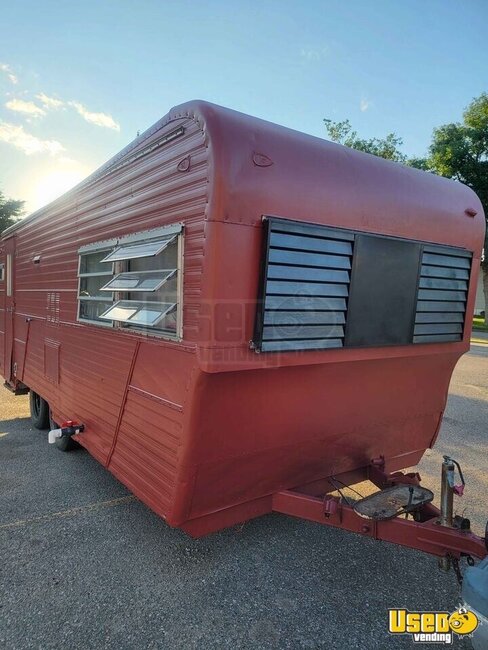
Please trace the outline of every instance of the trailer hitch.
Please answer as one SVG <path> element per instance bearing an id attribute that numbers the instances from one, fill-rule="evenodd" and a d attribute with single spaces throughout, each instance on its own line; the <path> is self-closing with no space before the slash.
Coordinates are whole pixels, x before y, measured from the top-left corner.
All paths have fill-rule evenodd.
<path id="1" fill-rule="evenodd" d="M 53 444 L 57 438 L 66 437 L 70 437 L 78 434 L 84 432 L 84 425 L 70 420 L 71 421 L 66 421 L 61 424 L 60 428 L 54 429 L 49 431 L 48 438 L 48 443 Z"/>

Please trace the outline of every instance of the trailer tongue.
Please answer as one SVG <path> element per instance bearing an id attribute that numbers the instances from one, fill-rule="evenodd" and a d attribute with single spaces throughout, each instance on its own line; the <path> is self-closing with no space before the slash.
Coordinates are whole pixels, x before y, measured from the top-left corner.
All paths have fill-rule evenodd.
<path id="1" fill-rule="evenodd" d="M 477 622 L 472 638 L 473 650 L 485 650 L 488 646 L 488 521 L 486 525 L 484 539 L 476 535 L 470 530 L 470 520 L 453 514 L 453 503 L 454 495 L 462 496 L 465 481 L 458 463 L 445 455 L 442 465 L 441 488 L 441 509 L 436 508 L 431 502 L 434 496 L 431 491 L 420 486 L 420 475 L 416 473 L 385 473 L 382 459 L 373 462 L 364 472 L 362 479 L 371 481 L 380 490 L 353 503 L 343 493 L 344 489 L 350 488 L 349 481 L 356 483 L 359 477 L 328 477 L 328 490 L 340 493 L 340 497 L 334 496 L 327 491 L 317 497 L 297 489 L 280 492 L 274 495 L 272 503 L 274 511 L 367 536 L 423 551 L 438 557 L 439 569 L 449 571 L 451 566 L 462 589 L 463 607 L 459 609 L 459 615 L 474 615 Z M 468 567 L 463 578 L 460 566 L 460 558 L 466 558 Z M 460 486 L 454 484 L 454 466 L 458 468 L 461 480 Z M 474 558 L 482 560 L 476 567 Z"/>
<path id="2" fill-rule="evenodd" d="M 488 555 L 488 523 L 484 539 L 474 534 L 470 529 L 470 519 L 453 515 L 453 494 L 461 495 L 454 484 L 452 470 L 456 462 L 446 456 L 442 466 L 441 510 L 432 505 L 433 493 L 420 485 L 421 476 L 417 473 L 385 473 L 382 459 L 373 461 L 369 467 L 365 468 L 362 475 L 329 477 L 325 493 L 315 496 L 297 489 L 280 492 L 273 496 L 273 510 L 285 514 L 354 532 L 379 540 L 388 541 L 429 553 L 439 558 L 439 568 L 448 571 L 452 563 L 459 577 L 458 561 L 464 556 L 470 564 L 474 563 L 473 557 L 481 559 Z M 361 480 L 369 480 L 380 490 L 354 503 L 349 501 L 343 493 L 344 489 Z M 341 496 L 333 496 L 330 492 L 339 492 Z"/>

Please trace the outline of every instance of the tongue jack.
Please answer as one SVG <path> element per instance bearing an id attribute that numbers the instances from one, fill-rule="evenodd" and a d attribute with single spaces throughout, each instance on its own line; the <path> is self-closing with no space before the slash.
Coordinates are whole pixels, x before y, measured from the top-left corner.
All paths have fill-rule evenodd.
<path id="1" fill-rule="evenodd" d="M 453 513 L 453 506 L 454 494 L 461 497 L 464 493 L 465 481 L 461 468 L 458 462 L 444 454 L 442 463 L 441 482 L 440 513 L 439 524 L 446 527 L 453 528 L 455 523 L 455 518 L 458 525 L 462 528 L 469 528 L 469 521 L 459 517 L 454 518 Z M 439 568 L 444 571 L 449 571 L 451 564 L 451 558 L 448 556 L 439 558 Z M 455 473 L 457 467 L 461 484 L 455 484 Z M 460 523 L 456 520 L 461 519 Z"/>
<path id="2" fill-rule="evenodd" d="M 441 484 L 441 506 L 440 523 L 442 526 L 453 527 L 453 498 L 454 494 L 461 497 L 464 493 L 465 483 L 464 477 L 459 463 L 445 454 L 442 465 Z M 457 468 L 461 483 L 456 485 L 455 482 L 455 471 Z"/>

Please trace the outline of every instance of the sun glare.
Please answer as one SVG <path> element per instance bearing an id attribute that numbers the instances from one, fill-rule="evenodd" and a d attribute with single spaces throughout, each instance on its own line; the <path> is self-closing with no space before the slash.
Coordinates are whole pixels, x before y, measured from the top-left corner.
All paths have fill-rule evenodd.
<path id="1" fill-rule="evenodd" d="M 35 210 L 42 207 L 62 195 L 81 181 L 87 175 L 79 170 L 58 170 L 47 174 L 40 179 L 35 189 L 33 200 Z"/>

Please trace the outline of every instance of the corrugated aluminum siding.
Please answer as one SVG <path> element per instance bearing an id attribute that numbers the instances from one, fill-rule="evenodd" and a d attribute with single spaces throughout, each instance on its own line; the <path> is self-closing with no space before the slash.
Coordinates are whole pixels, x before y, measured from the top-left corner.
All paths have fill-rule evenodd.
<path id="1" fill-rule="evenodd" d="M 184 223 L 183 317 L 185 342 L 191 343 L 198 329 L 198 305 L 200 301 L 204 254 L 205 220 L 208 203 L 208 152 L 205 135 L 198 123 L 188 117 L 150 130 L 109 165 L 91 177 L 78 188 L 38 212 L 36 216 L 15 229 L 17 255 L 15 261 L 16 301 L 14 358 L 20 367 L 17 377 L 47 400 L 57 414 L 85 422 L 84 444 L 101 463 L 113 465 L 114 474 L 162 515 L 170 510 L 182 432 L 183 410 L 170 410 L 171 423 L 162 425 L 166 406 L 158 405 L 158 419 L 151 427 L 146 420 L 158 399 L 168 399 L 164 387 L 158 385 L 143 398 L 127 386 L 132 363 L 137 374 L 141 355 L 136 349 L 137 337 L 117 332 L 112 328 L 77 322 L 78 250 L 83 245 L 169 224 Z M 160 345 L 153 339 L 150 356 L 155 367 L 165 367 L 170 344 Z M 45 341 L 54 341 L 59 351 L 59 369 L 47 367 Z M 151 144 L 179 126 L 183 128 L 183 133 L 165 145 L 150 149 Z M 173 377 L 172 390 L 179 394 L 175 400 L 183 402 L 189 377 L 182 377 L 177 381 Z M 148 457 L 154 458 L 155 469 L 152 474 Z M 32 263 L 35 255 L 40 255 L 40 264 Z M 137 153 L 150 147 L 146 154 L 138 158 Z M 184 359 L 189 351 L 177 351 Z M 119 166 L 125 159 L 130 159 L 130 164 Z"/>

